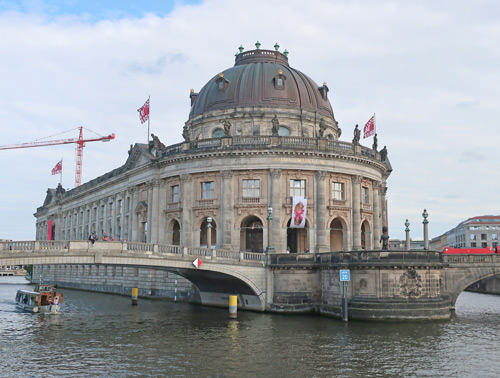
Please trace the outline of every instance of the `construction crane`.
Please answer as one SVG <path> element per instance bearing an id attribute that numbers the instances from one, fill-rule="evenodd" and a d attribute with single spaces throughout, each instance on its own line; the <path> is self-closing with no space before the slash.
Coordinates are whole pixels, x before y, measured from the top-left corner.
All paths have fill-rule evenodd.
<path id="1" fill-rule="evenodd" d="M 55 140 L 41 141 L 35 141 L 26 143 L 7 145 L 0 146 L 0 150 L 12 149 L 25 148 L 46 146 L 64 144 L 76 143 L 76 160 L 75 183 L 75 187 L 81 186 L 82 159 L 83 157 L 83 148 L 86 142 L 90 142 L 99 141 L 108 142 L 116 137 L 114 133 L 107 136 L 102 136 L 97 138 L 85 139 L 83 137 L 83 127 L 79 127 L 79 137 L 77 138 Z"/>

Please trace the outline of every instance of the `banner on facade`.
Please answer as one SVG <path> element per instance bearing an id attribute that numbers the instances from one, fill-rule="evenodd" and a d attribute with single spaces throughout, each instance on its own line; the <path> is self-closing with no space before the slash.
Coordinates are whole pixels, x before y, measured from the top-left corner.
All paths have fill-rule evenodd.
<path id="1" fill-rule="evenodd" d="M 303 197 L 297 197 L 293 196 L 292 213 L 292 218 L 290 224 L 290 228 L 305 228 L 306 216 L 307 202 L 307 198 Z"/>

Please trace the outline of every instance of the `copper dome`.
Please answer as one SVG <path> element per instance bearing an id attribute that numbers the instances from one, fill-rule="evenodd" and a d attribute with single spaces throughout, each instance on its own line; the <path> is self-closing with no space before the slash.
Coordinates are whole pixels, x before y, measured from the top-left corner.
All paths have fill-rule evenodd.
<path id="1" fill-rule="evenodd" d="M 287 56 L 277 51 L 257 49 L 241 53 L 236 56 L 234 66 L 216 75 L 202 88 L 198 94 L 192 93 L 192 104 L 189 119 L 217 110 L 234 109 L 244 107 L 289 108 L 317 112 L 331 119 L 336 125 L 332 108 L 327 96 L 328 88 L 325 83 L 321 88 L 310 78 L 301 72 L 289 66 Z"/>

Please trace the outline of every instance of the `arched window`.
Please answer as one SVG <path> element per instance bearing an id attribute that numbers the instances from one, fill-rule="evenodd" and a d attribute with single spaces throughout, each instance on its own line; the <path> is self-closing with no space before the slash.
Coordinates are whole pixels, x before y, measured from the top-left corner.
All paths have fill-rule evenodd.
<path id="1" fill-rule="evenodd" d="M 278 135 L 281 136 L 290 136 L 290 132 L 289 128 L 288 128 L 284 126 L 280 126 L 279 128 Z"/>
<path id="2" fill-rule="evenodd" d="M 221 138 L 225 136 L 224 130 L 220 128 L 218 128 L 214 130 L 212 134 L 212 138 Z"/>

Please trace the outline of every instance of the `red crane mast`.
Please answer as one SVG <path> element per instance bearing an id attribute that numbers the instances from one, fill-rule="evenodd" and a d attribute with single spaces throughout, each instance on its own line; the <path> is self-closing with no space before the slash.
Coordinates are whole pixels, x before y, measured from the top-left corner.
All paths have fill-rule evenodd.
<path id="1" fill-rule="evenodd" d="M 44 141 L 37 141 L 25 143 L 0 146 L 0 150 L 14 149 L 46 146 L 64 144 L 76 143 L 76 160 L 75 183 L 75 187 L 81 186 L 81 174 L 82 170 L 83 158 L 83 148 L 86 142 L 101 141 L 108 142 L 116 137 L 114 133 L 107 136 L 100 137 L 96 138 L 84 139 L 83 136 L 83 127 L 79 127 L 79 138 L 64 139 Z"/>

